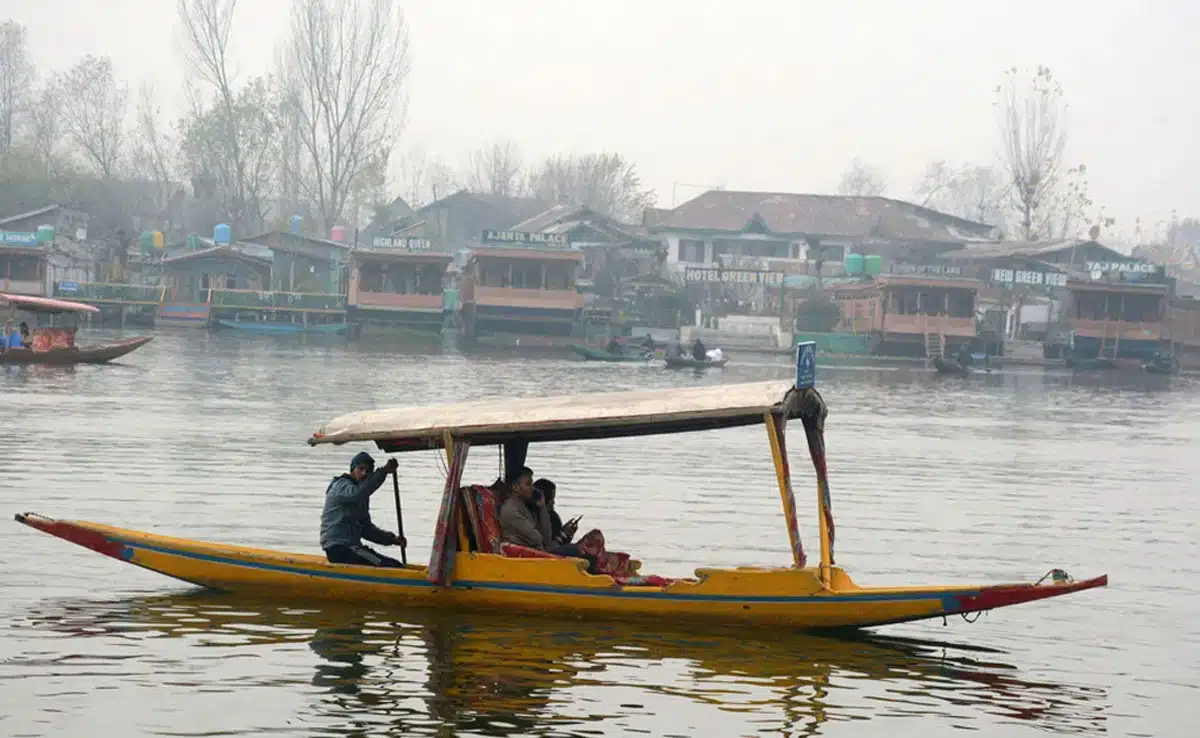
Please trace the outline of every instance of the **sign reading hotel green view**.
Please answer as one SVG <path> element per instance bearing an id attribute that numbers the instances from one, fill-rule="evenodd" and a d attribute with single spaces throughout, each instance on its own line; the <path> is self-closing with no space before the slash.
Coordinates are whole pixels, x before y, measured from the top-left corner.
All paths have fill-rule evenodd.
<path id="1" fill-rule="evenodd" d="M 776 286 L 783 283 L 784 273 L 772 271 L 708 268 L 696 267 L 688 267 L 685 271 L 685 281 L 689 283 L 716 284 L 758 284 L 770 286 Z"/>
<path id="2" fill-rule="evenodd" d="M 20 232 L 0 231 L 0 244 L 16 246 L 36 246 L 38 243 L 37 238 L 37 234 L 32 232 Z"/>
<path id="3" fill-rule="evenodd" d="M 538 233 L 511 231 L 484 230 L 480 240 L 485 243 L 506 243 L 544 245 L 566 246 L 570 243 L 566 234 Z"/>

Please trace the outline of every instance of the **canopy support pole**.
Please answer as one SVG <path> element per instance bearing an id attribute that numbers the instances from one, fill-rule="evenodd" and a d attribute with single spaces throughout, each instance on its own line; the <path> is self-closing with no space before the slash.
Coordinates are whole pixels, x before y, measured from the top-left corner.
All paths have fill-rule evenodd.
<path id="1" fill-rule="evenodd" d="M 777 418 L 771 413 L 764 413 L 764 421 L 768 435 L 786 524 L 793 558 L 793 565 L 797 568 L 805 568 L 806 558 L 799 532 L 795 499 L 790 478 L 790 470 L 787 457 L 785 435 L 786 417 Z"/>
<path id="2" fill-rule="evenodd" d="M 822 580 L 826 586 L 830 586 L 832 577 L 831 570 L 834 565 L 834 540 L 835 530 L 831 507 L 831 498 L 828 484 L 823 430 L 827 409 L 822 397 L 814 388 L 800 390 L 800 413 L 817 480 L 817 500 L 821 555 L 820 571 Z"/>
<path id="3" fill-rule="evenodd" d="M 436 525 L 427 577 L 431 581 L 440 586 L 446 586 L 452 579 L 457 546 L 455 544 L 458 532 L 459 502 L 461 496 L 458 491 L 470 444 L 469 439 L 454 439 L 448 431 L 443 435 L 443 444 L 447 457 L 448 466 L 442 502 Z"/>

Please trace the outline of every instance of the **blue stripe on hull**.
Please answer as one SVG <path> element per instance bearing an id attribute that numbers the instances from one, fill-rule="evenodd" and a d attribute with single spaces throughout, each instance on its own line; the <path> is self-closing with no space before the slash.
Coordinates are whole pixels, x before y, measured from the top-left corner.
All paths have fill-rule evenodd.
<path id="1" fill-rule="evenodd" d="M 979 595 L 979 590 L 966 590 L 955 592 L 953 596 L 943 593 L 875 594 L 800 596 L 737 596 L 634 591 L 613 588 L 609 589 L 559 587 L 541 585 L 457 580 L 451 583 L 452 588 L 527 592 L 544 594 L 659 599 L 682 601 L 711 601 L 777 604 L 806 604 L 881 601 L 940 600 L 945 609 L 952 609 L 951 597 L 970 597 Z M 205 561 L 213 563 L 272 571 L 297 575 L 378 584 L 420 587 L 434 587 L 433 583 L 424 579 L 408 579 L 335 571 L 320 571 L 285 565 L 254 562 L 125 541 L 114 539 L 131 549 L 140 549 L 162 554 Z"/>

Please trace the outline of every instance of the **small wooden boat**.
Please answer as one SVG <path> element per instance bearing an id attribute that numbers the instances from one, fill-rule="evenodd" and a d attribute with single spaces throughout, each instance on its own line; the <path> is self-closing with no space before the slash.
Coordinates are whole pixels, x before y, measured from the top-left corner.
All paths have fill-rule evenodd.
<path id="1" fill-rule="evenodd" d="M 579 617 L 722 622 L 787 629 L 834 629 L 861 628 L 979 612 L 1106 586 L 1107 575 L 1076 582 L 1057 568 L 1037 582 L 989 585 L 867 587 L 857 584 L 834 560 L 835 531 L 826 470 L 824 428 L 828 408 L 815 387 L 815 343 L 798 346 L 796 380 L 562 397 L 525 398 L 355 412 L 332 419 L 308 439 L 310 446 L 370 442 L 389 454 L 438 448 L 446 454 L 447 474 L 428 564 L 386 568 L 328 563 L 324 557 L 184 539 L 88 522 L 58 520 L 31 513 L 15 515 L 18 522 L 124 562 L 209 588 L 284 599 L 355 601 L 394 607 L 426 606 Z M 668 578 L 642 574 L 640 562 L 627 561 L 629 574 L 592 574 L 588 562 L 499 542 L 496 512 L 480 487 L 459 486 L 472 447 L 501 446 L 506 470 L 521 469 L 531 444 L 706 431 L 755 425 L 766 429 L 791 556 L 789 563 L 771 567 L 698 568 L 693 577 Z M 788 420 L 802 422 L 817 482 L 819 557 L 810 565 L 801 539 L 785 441 Z"/>
<path id="2" fill-rule="evenodd" d="M 654 351 L 642 349 L 639 354 L 634 347 L 630 347 L 629 352 L 622 352 L 616 353 L 579 344 L 572 344 L 569 348 L 584 359 L 591 361 L 614 362 L 644 362 L 654 357 Z"/>
<path id="3" fill-rule="evenodd" d="M 956 361 L 952 361 L 939 357 L 933 359 L 933 364 L 938 374 L 965 376 L 972 372 L 969 368 Z"/>
<path id="4" fill-rule="evenodd" d="M 299 334 L 303 333 L 322 334 L 345 334 L 349 326 L 347 323 L 314 324 L 306 326 L 294 323 L 263 321 L 241 321 L 219 319 L 215 320 L 219 327 L 259 334 Z"/>
<path id="5" fill-rule="evenodd" d="M 1064 365 L 1068 368 L 1079 370 L 1092 370 L 1113 369 L 1117 366 L 1115 362 L 1112 358 L 1104 357 L 1090 357 L 1084 358 L 1073 356 L 1067 356 L 1064 360 Z"/>
<path id="6" fill-rule="evenodd" d="M 0 350 L 0 364 L 23 364 L 66 365 L 106 363 L 132 352 L 152 340 L 150 336 L 137 337 L 103 344 L 79 346 L 74 343 L 78 324 L 67 327 L 39 327 L 33 331 L 29 347 Z M 0 310 L 7 306 L 13 319 L 18 311 L 33 313 L 40 318 L 45 315 L 100 313 L 98 308 L 83 303 L 54 299 L 4 293 L 0 293 Z"/>
<path id="7" fill-rule="evenodd" d="M 1143 371 L 1153 374 L 1164 374 L 1168 375 L 1175 374 L 1179 371 L 1179 363 L 1177 358 L 1173 356 L 1156 355 L 1142 364 Z"/>
<path id="8" fill-rule="evenodd" d="M 680 356 L 678 357 L 664 357 L 666 368 L 673 369 L 678 369 L 691 368 L 696 369 L 719 368 L 723 367 L 730 361 L 726 356 L 718 360 L 698 360 L 691 356 Z"/>

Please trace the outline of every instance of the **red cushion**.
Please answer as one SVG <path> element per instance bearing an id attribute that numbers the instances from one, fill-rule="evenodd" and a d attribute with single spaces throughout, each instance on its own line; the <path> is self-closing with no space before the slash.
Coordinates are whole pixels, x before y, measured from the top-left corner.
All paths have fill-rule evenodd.
<path id="1" fill-rule="evenodd" d="M 516 558 L 549 558 L 553 559 L 566 558 L 561 556 L 537 549 L 503 541 L 501 545 L 501 551 L 504 556 Z"/>
<path id="2" fill-rule="evenodd" d="M 501 542 L 500 527 L 498 519 L 498 509 L 494 492 L 488 488 L 480 485 L 476 485 L 469 488 L 465 496 L 468 509 L 468 514 L 474 529 L 475 537 L 480 552 L 497 554 L 501 553 Z"/>

